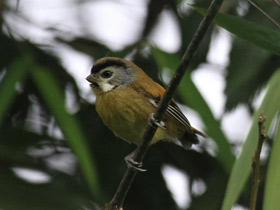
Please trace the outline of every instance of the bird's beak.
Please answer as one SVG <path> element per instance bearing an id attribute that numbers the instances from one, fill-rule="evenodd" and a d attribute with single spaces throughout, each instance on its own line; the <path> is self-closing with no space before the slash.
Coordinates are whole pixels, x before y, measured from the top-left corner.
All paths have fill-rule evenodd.
<path id="1" fill-rule="evenodd" d="M 86 77 L 86 80 L 91 83 L 95 82 L 94 76 L 91 74 L 90 75 Z"/>
<path id="2" fill-rule="evenodd" d="M 98 80 L 93 74 L 90 74 L 90 75 L 86 77 L 86 80 L 91 83 L 90 86 L 93 87 L 97 87 L 98 88 L 99 87 L 98 83 L 97 79 Z"/>

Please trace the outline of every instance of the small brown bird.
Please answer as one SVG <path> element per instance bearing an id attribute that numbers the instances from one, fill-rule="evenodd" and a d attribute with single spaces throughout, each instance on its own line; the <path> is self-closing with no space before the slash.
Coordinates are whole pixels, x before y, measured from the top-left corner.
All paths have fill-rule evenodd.
<path id="1" fill-rule="evenodd" d="M 91 83 L 91 87 L 96 96 L 96 110 L 103 121 L 115 135 L 131 143 L 138 145 L 140 144 L 144 133 L 148 123 L 148 119 L 156 110 L 159 103 L 165 92 L 165 89 L 146 75 L 142 69 L 130 61 L 114 57 L 106 57 L 98 60 L 91 69 L 91 73 L 86 79 Z M 204 136 L 202 132 L 192 127 L 190 123 L 176 104 L 173 99 L 167 109 L 151 142 L 151 144 L 155 143 L 160 140 L 174 141 L 177 139 L 180 141 L 184 148 L 189 149 L 192 145 L 199 142 L 196 134 Z"/>

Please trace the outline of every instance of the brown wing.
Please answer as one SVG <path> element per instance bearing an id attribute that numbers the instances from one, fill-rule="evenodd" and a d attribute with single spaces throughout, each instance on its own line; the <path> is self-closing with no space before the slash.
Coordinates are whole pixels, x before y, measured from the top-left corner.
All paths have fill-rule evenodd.
<path id="1" fill-rule="evenodd" d="M 189 121 L 185 116 L 177 105 L 174 101 L 173 99 L 168 106 L 166 111 L 168 115 L 169 115 L 175 119 L 183 125 L 189 130 L 192 130 L 192 128 Z"/>
<path id="2" fill-rule="evenodd" d="M 178 121 L 186 127 L 189 132 L 190 130 L 192 134 L 194 131 L 194 133 L 199 135 L 203 137 L 206 137 L 206 135 L 202 132 L 195 128 L 191 126 L 189 121 L 174 101 L 175 100 L 172 100 L 166 111 L 167 113 Z"/>
<path id="3" fill-rule="evenodd" d="M 188 120 L 177 105 L 173 99 L 172 100 L 166 109 L 166 113 L 174 119 L 182 124 L 186 129 L 188 131 L 192 133 L 193 131 L 189 121 Z M 154 82 L 155 85 L 153 89 L 153 93 L 148 93 L 147 91 L 145 95 L 149 97 L 152 104 L 156 106 L 158 105 L 165 92 L 165 90 L 162 86 L 157 83 Z"/>
<path id="4" fill-rule="evenodd" d="M 150 78 L 145 75 L 143 71 L 138 70 L 140 74 L 141 79 L 138 80 L 143 82 L 135 82 L 133 86 L 134 89 L 141 94 L 146 96 L 152 104 L 156 107 L 157 107 L 159 103 L 165 92 L 165 90 L 162 86 L 155 82 Z M 172 100 L 168 106 L 166 112 L 168 115 L 180 123 L 185 127 L 187 132 L 191 134 L 195 133 L 204 137 L 206 137 L 205 134 L 191 126 L 189 121 L 188 120 L 177 105 L 176 104 L 174 100 Z M 150 88 L 153 87 L 152 89 Z"/>

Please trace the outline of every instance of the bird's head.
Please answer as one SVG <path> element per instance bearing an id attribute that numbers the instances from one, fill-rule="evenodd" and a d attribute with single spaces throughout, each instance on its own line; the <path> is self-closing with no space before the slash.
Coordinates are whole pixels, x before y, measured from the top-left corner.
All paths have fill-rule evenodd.
<path id="1" fill-rule="evenodd" d="M 100 59 L 96 61 L 91 70 L 91 74 L 86 78 L 91 84 L 90 84 L 92 88 L 96 95 L 97 95 L 109 92 L 121 87 L 124 87 L 133 83 L 134 80 L 137 76 L 137 72 L 142 70 L 132 62 L 120 58 L 112 57 L 106 57 Z"/>

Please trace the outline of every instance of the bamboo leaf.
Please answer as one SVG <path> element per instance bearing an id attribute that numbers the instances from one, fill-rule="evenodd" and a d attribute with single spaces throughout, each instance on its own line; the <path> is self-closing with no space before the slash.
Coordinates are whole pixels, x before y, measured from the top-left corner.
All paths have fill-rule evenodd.
<path id="1" fill-rule="evenodd" d="M 98 205 L 89 200 L 89 198 L 85 192 L 81 190 L 80 184 L 69 175 L 62 173 L 58 172 L 52 177 L 51 182 L 42 184 L 33 184 L 26 182 L 20 178 L 14 175 L 14 173 L 10 170 L 6 170 L 2 166 L 0 176 L 1 181 L 0 194 L 0 208 L 7 210 L 79 210 L 83 210 L 87 209 L 94 210 L 98 210 L 101 208 L 94 207 Z M 42 172 L 46 172 L 43 169 Z"/>
<path id="2" fill-rule="evenodd" d="M 241 153 L 238 158 L 235 162 L 230 176 L 225 196 L 223 203 L 222 210 L 226 210 L 231 209 L 236 202 L 250 174 L 251 170 L 251 159 L 255 151 L 257 145 L 258 137 L 258 131 L 257 120 L 262 111 L 266 117 L 266 122 L 265 124 L 266 128 L 269 128 L 274 117 L 280 109 L 280 82 L 279 84 L 280 78 L 280 70 L 277 70 L 270 80 L 268 84 L 268 90 L 259 109 L 254 113 L 253 123 L 244 144 L 243 145 Z"/>
<path id="3" fill-rule="evenodd" d="M 8 67 L 7 71 L 0 85 L 0 126 L 6 113 L 16 95 L 16 84 L 19 82 L 25 81 L 24 80 L 28 73 L 28 69 L 27 67 L 29 62 L 29 58 L 25 56 L 21 56 L 12 63 L 10 67 Z"/>
<path id="4" fill-rule="evenodd" d="M 94 196 L 98 197 L 99 186 L 98 185 L 97 171 L 94 163 L 85 137 L 83 133 L 79 123 L 75 117 L 67 112 L 65 108 L 65 102 L 63 99 L 63 95 L 62 91 L 58 88 L 57 82 L 50 72 L 45 68 L 35 64 L 31 72 L 34 81 L 37 85 L 39 91 L 42 95 L 47 105 L 57 121 L 67 141 L 70 145 L 74 152 L 77 156 L 82 170 L 87 181 L 90 189 Z"/>
<path id="5" fill-rule="evenodd" d="M 215 18 L 214 21 L 216 24 L 220 26 L 239 37 L 248 41 L 273 53 L 280 55 L 280 32 L 264 26 L 251 22 L 239 17 L 226 14 L 224 14 L 218 13 Z M 207 14 L 206 13 L 206 10 L 202 8 L 196 6 L 192 6 L 196 11 L 203 15 Z"/>
<path id="6" fill-rule="evenodd" d="M 235 158 L 231 151 L 231 149 L 227 139 L 226 139 L 225 135 L 221 129 L 220 124 L 215 118 L 208 105 L 191 79 L 190 74 L 187 74 L 183 79 L 178 89 L 180 95 L 187 105 L 198 112 L 202 119 L 206 127 L 207 131 L 206 130 L 207 135 L 213 139 L 217 143 L 218 149 L 217 158 L 225 170 L 229 173 L 233 164 Z M 179 63 L 179 56 L 168 54 L 158 49 L 153 48 L 152 52 L 157 63 L 160 69 L 167 68 L 174 71 Z"/>
<path id="7" fill-rule="evenodd" d="M 179 91 L 181 95 L 186 102 L 190 107 L 198 112 L 204 123 L 206 127 L 206 131 L 207 135 L 213 139 L 218 146 L 217 157 L 218 160 L 224 168 L 226 172 L 230 173 L 235 159 L 230 147 L 229 142 L 221 128 L 220 122 L 216 120 L 211 110 L 201 94 L 191 79 L 190 74 L 187 74 L 182 81 L 180 88 L 179 86 Z"/>
<path id="8" fill-rule="evenodd" d="M 267 176 L 266 178 L 266 182 L 264 198 L 264 204 L 263 209 L 266 210 L 274 210 L 280 207 L 280 201 L 279 197 L 280 193 L 280 169 L 279 165 L 280 161 L 280 127 L 278 122 L 278 128 L 273 144 L 270 157 Z"/>

